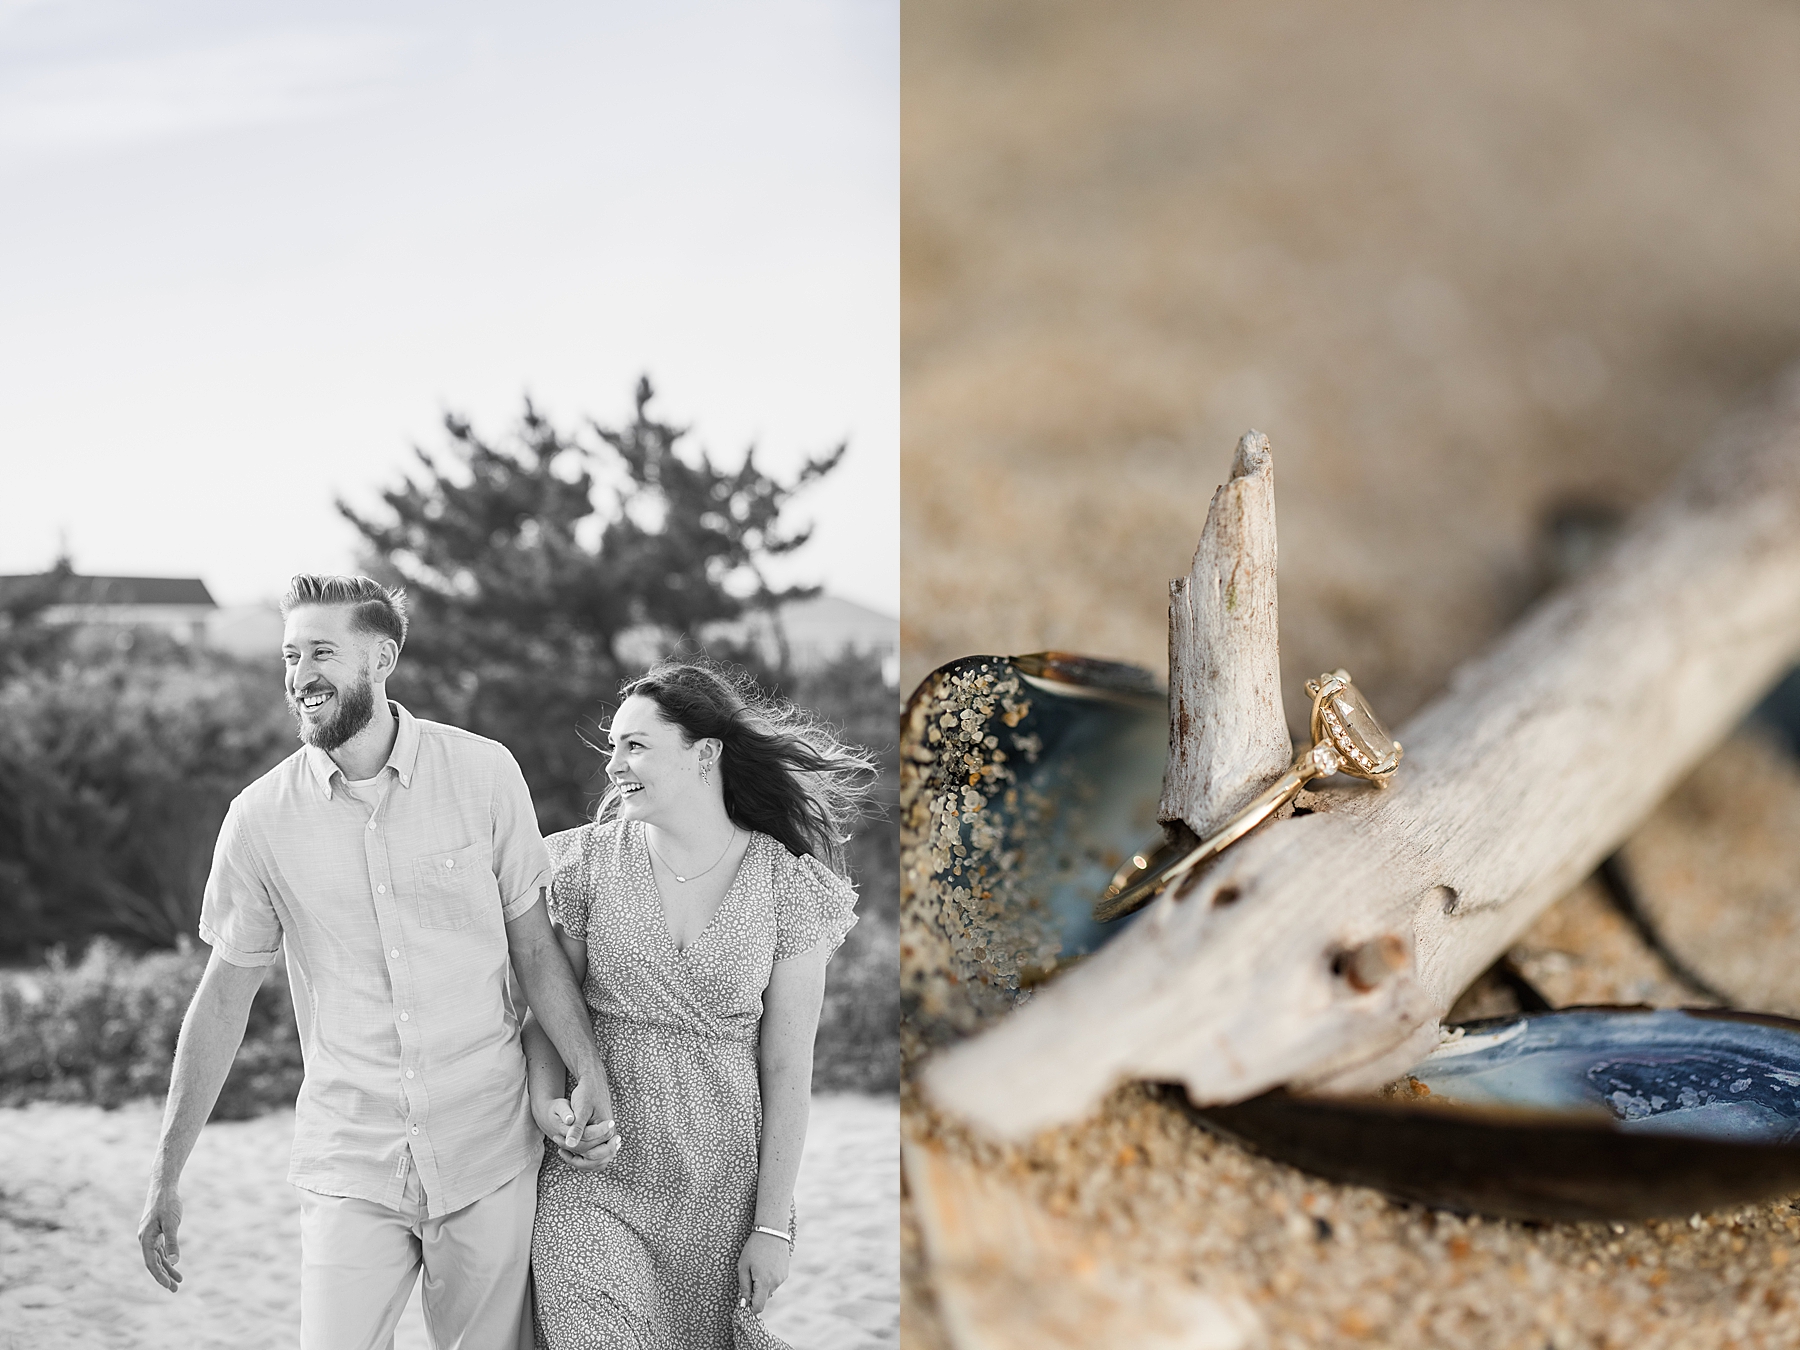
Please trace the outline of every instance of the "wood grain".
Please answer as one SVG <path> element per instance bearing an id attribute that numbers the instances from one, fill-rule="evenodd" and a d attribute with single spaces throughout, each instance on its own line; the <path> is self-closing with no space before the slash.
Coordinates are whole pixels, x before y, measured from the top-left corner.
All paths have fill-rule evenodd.
<path id="1" fill-rule="evenodd" d="M 1170 582 L 1169 629 L 1170 673 L 1170 753 L 1159 811 L 1161 821 L 1182 821 L 1201 838 L 1212 833 L 1287 768 L 1291 753 L 1280 684 L 1273 456 L 1266 436 L 1252 430 L 1239 441 L 1229 480 L 1215 492 L 1189 575 Z"/>
<path id="2" fill-rule="evenodd" d="M 1330 787 L 1309 797 L 1310 813 L 1272 822 L 1227 852 L 1185 895 L 1160 897 L 1131 929 L 993 1028 L 933 1058 L 923 1080 L 937 1102 L 996 1134 L 1016 1136 L 1082 1115 L 1112 1086 L 1131 1077 L 1181 1081 L 1197 1103 L 1232 1102 L 1279 1084 L 1339 1090 L 1370 1088 L 1403 1071 L 1437 1043 L 1439 1019 L 1460 991 L 1546 907 L 1591 872 L 1800 653 L 1800 371 L 1792 372 L 1757 406 L 1733 420 L 1584 580 L 1542 603 L 1399 732 L 1407 757 L 1390 790 Z M 1192 717 L 1207 689 L 1228 691 L 1184 768 L 1165 788 L 1181 819 L 1209 821 L 1243 785 L 1211 767 L 1231 760 L 1219 747 L 1260 745 L 1281 718 L 1254 676 L 1240 682 L 1206 674 L 1249 638 L 1215 611 L 1227 592 L 1189 581 L 1194 617 L 1172 622 L 1174 710 Z M 1208 529 L 1240 541 L 1241 557 L 1208 559 L 1206 576 L 1237 576 L 1238 594 L 1273 595 L 1273 531 Z M 1371 944 L 1398 962 L 1369 960 Z M 1233 479 L 1254 483 L 1268 465 Z"/>

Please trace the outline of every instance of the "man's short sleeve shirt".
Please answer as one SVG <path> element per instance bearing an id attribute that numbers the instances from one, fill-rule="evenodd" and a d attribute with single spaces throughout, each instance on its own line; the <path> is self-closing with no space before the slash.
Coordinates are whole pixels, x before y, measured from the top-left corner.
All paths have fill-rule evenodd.
<path id="1" fill-rule="evenodd" d="M 200 935 L 222 959 L 241 966 L 267 965 L 285 950 L 305 1062 L 289 1180 L 311 1191 L 398 1206 L 408 1167 L 417 1165 L 433 1217 L 459 1209 L 503 1185 L 538 1157 L 541 1144 L 530 1116 L 516 1007 L 510 994 L 506 923 L 532 907 L 552 872 L 522 774 L 504 746 L 460 730 L 416 718 L 394 703 L 398 727 L 394 750 L 375 781 L 351 792 L 329 754 L 306 746 L 238 795 L 221 830 L 203 902 Z"/>

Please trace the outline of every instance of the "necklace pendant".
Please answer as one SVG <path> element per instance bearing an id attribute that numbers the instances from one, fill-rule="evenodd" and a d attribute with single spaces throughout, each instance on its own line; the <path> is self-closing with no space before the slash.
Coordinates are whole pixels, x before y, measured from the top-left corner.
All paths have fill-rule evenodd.
<path id="1" fill-rule="evenodd" d="M 678 883 L 685 883 L 686 879 L 685 877 L 676 874 L 675 878 Z"/>

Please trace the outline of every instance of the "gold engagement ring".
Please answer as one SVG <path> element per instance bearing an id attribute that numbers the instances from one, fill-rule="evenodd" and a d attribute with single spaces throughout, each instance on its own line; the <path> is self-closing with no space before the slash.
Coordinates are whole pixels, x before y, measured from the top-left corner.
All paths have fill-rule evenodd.
<path id="1" fill-rule="evenodd" d="M 1292 800 L 1309 780 L 1340 772 L 1386 786 L 1402 756 L 1402 749 L 1379 720 L 1343 669 L 1306 681 L 1305 690 L 1312 699 L 1311 734 L 1314 743 L 1297 755 L 1287 772 L 1210 837 L 1194 845 L 1171 837 L 1137 854 L 1118 870 L 1093 908 L 1093 917 L 1101 923 L 1121 918 L 1147 905 L 1158 893 L 1231 845 Z"/>

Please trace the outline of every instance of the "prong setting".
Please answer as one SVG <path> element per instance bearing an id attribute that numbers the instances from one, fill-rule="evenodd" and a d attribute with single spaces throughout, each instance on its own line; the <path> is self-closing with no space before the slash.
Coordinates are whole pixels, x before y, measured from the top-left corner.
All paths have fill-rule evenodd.
<path id="1" fill-rule="evenodd" d="M 1341 771 L 1384 785 L 1397 766 L 1403 752 L 1363 698 L 1346 671 L 1340 669 L 1306 682 L 1307 691 L 1313 697 L 1312 731 L 1316 744 L 1329 744 L 1341 758 Z"/>

